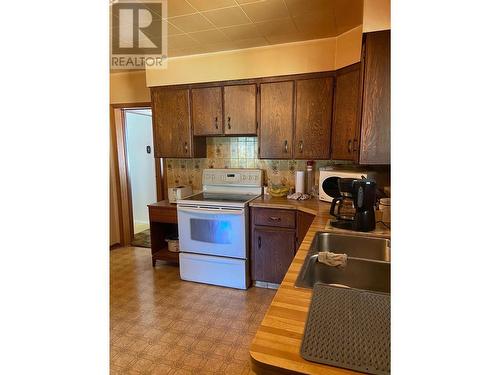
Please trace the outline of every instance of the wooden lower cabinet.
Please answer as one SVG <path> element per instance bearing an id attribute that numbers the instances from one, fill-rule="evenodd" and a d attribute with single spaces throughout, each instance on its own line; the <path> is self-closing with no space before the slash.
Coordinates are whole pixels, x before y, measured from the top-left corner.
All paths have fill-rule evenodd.
<path id="1" fill-rule="evenodd" d="M 252 280 L 277 284 L 281 283 L 292 261 L 299 246 L 313 221 L 315 216 L 301 211 L 281 209 L 251 207 L 251 268 Z"/>
<path id="2" fill-rule="evenodd" d="M 300 245 L 304 239 L 311 225 L 315 218 L 315 215 L 310 214 L 302 211 L 297 211 L 297 250 Z"/>
<path id="3" fill-rule="evenodd" d="M 169 237 L 174 237 L 178 236 L 178 232 L 177 209 L 175 204 L 171 204 L 166 200 L 164 200 L 148 205 L 150 225 L 151 245 L 152 265 L 155 266 L 157 260 L 172 262 L 178 264 L 179 262 L 179 253 L 169 251 L 165 239 Z"/>
<path id="4" fill-rule="evenodd" d="M 285 229 L 277 227 L 254 227 L 253 231 L 252 246 L 253 255 L 252 262 L 252 272 L 255 280 L 280 284 L 285 275 L 295 254 L 296 233 L 294 229 Z"/>

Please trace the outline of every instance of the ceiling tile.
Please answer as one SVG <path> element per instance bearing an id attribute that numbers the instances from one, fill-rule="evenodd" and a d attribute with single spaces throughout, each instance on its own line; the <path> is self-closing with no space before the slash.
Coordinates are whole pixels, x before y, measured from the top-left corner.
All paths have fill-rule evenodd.
<path id="1" fill-rule="evenodd" d="M 204 12 L 202 14 L 218 27 L 226 27 L 231 26 L 251 23 L 251 21 L 245 14 L 240 7 L 236 6 L 237 7 L 232 7 L 220 9 Z"/>
<path id="2" fill-rule="evenodd" d="M 226 42 L 213 43 L 204 45 L 204 47 L 207 51 L 208 52 L 215 52 L 227 50 L 233 50 L 238 48 L 234 42 L 230 41 L 226 41 Z"/>
<path id="3" fill-rule="evenodd" d="M 301 16 L 310 13 L 323 13 L 331 15 L 333 18 L 334 12 L 334 8 L 335 2 L 332 0 L 306 0 L 308 1 L 300 0 L 285 0 L 287 6 L 290 13 L 292 17 L 297 16 Z"/>
<path id="4" fill-rule="evenodd" d="M 264 0 L 264 1 L 246 4 L 241 6 L 242 8 L 252 21 L 257 22 L 280 18 L 289 17 L 288 11 L 283 0 Z"/>
<path id="5" fill-rule="evenodd" d="M 295 24 L 300 32 L 304 35 L 311 39 L 331 37 L 336 35 L 335 21 L 333 17 L 327 14 L 317 13 L 313 13 L 311 14 L 306 14 L 302 16 L 296 17 L 293 18 Z"/>
<path id="6" fill-rule="evenodd" d="M 167 17 L 173 17 L 188 14 L 194 13 L 197 11 L 190 5 L 184 0 L 168 0 L 167 3 Z"/>
<path id="7" fill-rule="evenodd" d="M 213 29 L 214 27 L 209 21 L 199 14 L 193 14 L 191 15 L 181 16 L 169 19 L 169 21 L 175 26 L 179 28 L 186 33 L 189 32 L 203 31 L 204 30 Z"/>
<path id="8" fill-rule="evenodd" d="M 168 51 L 168 55 L 169 57 L 173 57 L 198 54 L 207 53 L 206 49 L 202 46 L 196 46 L 194 47 L 187 48 L 173 49 Z"/>
<path id="9" fill-rule="evenodd" d="M 168 35 L 176 35 L 183 34 L 183 32 L 172 24 L 170 23 L 168 23 L 168 30 L 167 28 Z"/>
<path id="10" fill-rule="evenodd" d="M 287 18 L 282 19 L 260 22 L 256 23 L 256 26 L 259 31 L 261 35 L 267 38 L 279 35 L 290 35 L 298 32 L 294 24 L 291 19 Z"/>
<path id="11" fill-rule="evenodd" d="M 236 0 L 189 0 L 190 4 L 194 7 L 199 11 L 203 11 L 216 9 L 220 8 L 233 6 L 237 5 L 235 1 Z"/>
<path id="12" fill-rule="evenodd" d="M 219 30 L 208 30 L 206 31 L 192 33 L 187 34 L 199 42 L 203 44 L 208 44 L 224 42 L 229 41 L 229 38 Z"/>
<path id="13" fill-rule="evenodd" d="M 275 44 L 290 43 L 298 41 L 307 40 L 308 38 L 304 35 L 297 32 L 296 33 L 286 34 L 277 34 L 269 36 L 266 36 L 267 41 L 268 39 L 269 44 Z"/>
<path id="14" fill-rule="evenodd" d="M 168 36 L 167 45 L 168 50 L 172 49 L 180 49 L 196 47 L 200 44 L 187 35 L 183 34 L 185 35 L 176 35 Z"/>
<path id="15" fill-rule="evenodd" d="M 363 16 L 363 0 L 331 0 L 334 2 L 335 10 L 335 18 L 336 30 L 337 34 L 341 34 L 353 28 L 362 24 Z"/>
<path id="16" fill-rule="evenodd" d="M 267 1 L 265 0 L 236 0 L 238 4 L 244 4 L 258 2 Z"/>
<path id="17" fill-rule="evenodd" d="M 257 37 L 253 38 L 245 39 L 238 40 L 234 42 L 237 48 L 241 49 L 248 48 L 264 46 L 269 45 L 268 41 L 265 38 L 261 37 Z"/>
<path id="18" fill-rule="evenodd" d="M 257 38 L 261 37 L 261 35 L 254 24 L 245 24 L 247 25 L 230 26 L 232 27 L 221 28 L 221 31 L 226 35 L 232 40 L 241 40 L 248 39 Z"/>

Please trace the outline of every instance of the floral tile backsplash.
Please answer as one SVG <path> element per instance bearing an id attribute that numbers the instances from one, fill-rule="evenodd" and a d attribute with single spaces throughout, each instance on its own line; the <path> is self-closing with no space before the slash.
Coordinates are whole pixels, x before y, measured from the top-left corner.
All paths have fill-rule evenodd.
<path id="1" fill-rule="evenodd" d="M 295 171 L 300 170 L 305 171 L 306 167 L 306 160 L 268 160 L 258 159 L 258 137 L 211 137 L 207 139 L 207 158 L 199 159 L 166 159 L 167 172 L 167 181 L 168 187 L 180 185 L 191 185 L 194 190 L 202 190 L 202 171 L 206 168 L 255 168 L 264 170 L 264 184 L 269 186 L 269 183 L 278 184 L 280 183 L 293 188 L 295 184 Z M 322 160 L 314 162 L 315 178 L 315 184 L 318 184 L 319 176 L 319 168 L 338 164 L 338 162 Z"/>

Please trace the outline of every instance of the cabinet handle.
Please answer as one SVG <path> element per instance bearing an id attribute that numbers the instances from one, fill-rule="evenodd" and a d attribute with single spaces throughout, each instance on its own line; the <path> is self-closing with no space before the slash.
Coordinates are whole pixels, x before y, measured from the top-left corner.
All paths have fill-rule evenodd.
<path id="1" fill-rule="evenodd" d="M 218 129 L 218 117 L 215 117 L 215 128 Z"/>
<path id="2" fill-rule="evenodd" d="M 186 141 L 184 144 L 184 150 L 186 154 L 188 151 L 188 144 Z"/>
<path id="3" fill-rule="evenodd" d="M 285 153 L 288 153 L 288 142 L 286 139 L 284 142 L 284 149 Z"/>
<path id="4" fill-rule="evenodd" d="M 228 129 L 231 129 L 230 119 L 231 120 L 230 116 L 229 115 L 228 118 Z"/>
<path id="5" fill-rule="evenodd" d="M 348 153 L 351 153 L 352 151 L 352 140 L 349 139 L 348 142 Z"/>
<path id="6" fill-rule="evenodd" d="M 299 152 L 302 153 L 303 153 L 303 143 L 302 139 L 299 143 Z"/>
<path id="7" fill-rule="evenodd" d="M 279 217 L 271 216 L 270 215 L 269 220 L 275 222 L 280 222 L 281 220 L 281 218 Z"/>
<path id="8" fill-rule="evenodd" d="M 357 139 L 354 139 L 353 142 L 353 150 L 354 152 L 358 151 L 357 146 L 357 141 L 358 143 Z"/>
<path id="9" fill-rule="evenodd" d="M 259 235 L 258 240 L 258 247 L 260 250 L 261 246 L 261 238 Z"/>

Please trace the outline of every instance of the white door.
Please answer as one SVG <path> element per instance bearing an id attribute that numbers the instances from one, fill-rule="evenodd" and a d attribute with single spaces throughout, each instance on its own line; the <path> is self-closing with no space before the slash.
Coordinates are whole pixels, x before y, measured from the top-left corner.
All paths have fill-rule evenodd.
<path id="1" fill-rule="evenodd" d="M 134 226 L 134 234 L 149 228 L 149 218 L 147 205 L 157 201 L 156 193 L 155 168 L 152 129 L 151 109 L 131 109 L 125 111 L 126 147 L 129 178 L 131 191 Z"/>

